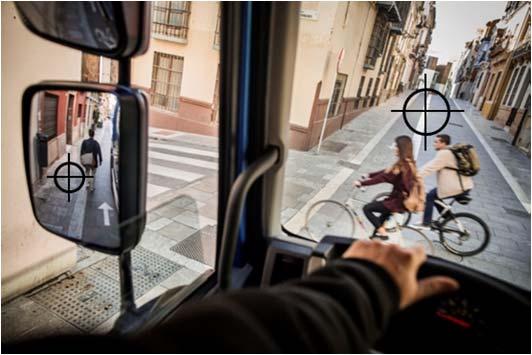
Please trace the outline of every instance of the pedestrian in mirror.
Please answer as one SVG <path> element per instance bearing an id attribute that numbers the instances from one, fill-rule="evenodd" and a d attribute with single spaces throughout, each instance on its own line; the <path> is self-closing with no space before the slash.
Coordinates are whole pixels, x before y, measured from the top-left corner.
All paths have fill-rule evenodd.
<path id="1" fill-rule="evenodd" d="M 64 90 L 45 90 L 37 92 L 33 99 L 30 120 L 30 137 L 40 137 L 38 144 L 30 152 L 30 176 L 32 184 L 32 196 L 38 220 L 51 230 L 75 239 L 95 241 L 114 248 L 119 247 L 118 214 L 118 204 L 115 199 L 116 181 L 108 177 L 115 175 L 112 171 L 116 166 L 111 165 L 114 144 L 113 138 L 118 136 L 120 118 L 117 97 L 110 93 Z M 97 126 L 97 120 L 102 120 L 102 128 Z M 42 159 L 38 165 L 39 155 Z"/>
<path id="2" fill-rule="evenodd" d="M 85 167 L 85 171 L 86 175 L 90 177 L 94 177 L 96 173 L 97 167 L 102 165 L 102 157 L 100 145 L 97 140 L 94 139 L 95 132 L 94 129 L 89 129 L 89 138 L 85 139 L 81 145 L 80 158 L 81 163 Z M 94 180 L 90 179 L 87 184 L 87 190 L 94 191 Z"/>
<path id="3" fill-rule="evenodd" d="M 26 160 L 27 176 L 34 213 L 40 224 L 50 231 L 80 244 L 99 250 L 119 254 L 124 248 L 124 244 L 135 245 L 140 235 L 129 227 L 140 224 L 144 214 L 143 209 L 144 189 L 136 189 L 134 194 L 130 192 L 124 201 L 120 198 L 120 191 L 127 191 L 119 186 L 127 182 L 121 178 L 121 171 L 136 170 L 135 174 L 127 176 L 141 176 L 140 159 L 119 159 L 120 145 L 134 145 L 138 150 L 143 146 L 135 134 L 126 134 L 122 143 L 120 132 L 125 125 L 127 132 L 136 133 L 140 121 L 134 119 L 139 115 L 131 114 L 132 120 L 125 123 L 121 120 L 121 113 L 131 112 L 132 107 L 122 107 L 122 97 L 114 92 L 91 89 L 64 88 L 59 85 L 27 90 L 28 108 L 25 118 Z M 121 202 L 127 203 L 126 211 L 122 211 Z M 129 234 L 128 238 L 124 239 L 124 234 Z M 131 207 L 138 206 L 136 211 Z"/>

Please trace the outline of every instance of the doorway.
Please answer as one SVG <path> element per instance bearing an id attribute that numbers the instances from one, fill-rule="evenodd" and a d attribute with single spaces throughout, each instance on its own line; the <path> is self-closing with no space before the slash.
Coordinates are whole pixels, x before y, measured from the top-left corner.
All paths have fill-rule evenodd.
<path id="1" fill-rule="evenodd" d="M 72 136 L 73 116 L 73 109 L 74 95 L 70 94 L 68 96 L 67 112 L 66 133 L 66 144 L 68 145 L 72 145 Z"/>

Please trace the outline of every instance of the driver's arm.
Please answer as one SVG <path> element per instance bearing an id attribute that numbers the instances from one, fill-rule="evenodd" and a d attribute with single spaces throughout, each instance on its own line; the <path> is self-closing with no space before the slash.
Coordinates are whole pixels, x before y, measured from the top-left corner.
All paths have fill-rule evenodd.
<path id="1" fill-rule="evenodd" d="M 262 289 L 236 291 L 213 297 L 182 307 L 162 325 L 129 339 L 117 338 L 115 342 L 108 338 L 64 337 L 48 339 L 44 342 L 36 342 L 17 349 L 27 352 L 32 349 L 50 352 L 75 351 L 76 349 L 129 352 L 186 352 L 201 353 L 246 352 L 250 353 L 265 352 L 313 352 L 330 353 L 367 352 L 385 329 L 392 314 L 418 300 L 439 293 L 456 289 L 458 285 L 455 281 L 446 277 L 433 277 L 419 281 L 416 278 L 417 270 L 426 257 L 422 249 L 405 250 L 394 245 L 386 245 L 378 242 L 360 241 L 353 244 L 344 255 L 344 259 L 335 261 L 302 280 L 297 280 L 273 287 Z"/>
<path id="2" fill-rule="evenodd" d="M 247 353 L 265 352 L 270 353 L 340 353 L 367 352 L 385 328 L 391 315 L 399 309 L 399 291 L 393 280 L 383 268 L 365 260 L 339 260 L 304 279 L 265 289 L 243 290 L 205 300 L 179 310 L 172 319 L 162 327 L 139 337 L 143 346 L 156 352 Z"/>

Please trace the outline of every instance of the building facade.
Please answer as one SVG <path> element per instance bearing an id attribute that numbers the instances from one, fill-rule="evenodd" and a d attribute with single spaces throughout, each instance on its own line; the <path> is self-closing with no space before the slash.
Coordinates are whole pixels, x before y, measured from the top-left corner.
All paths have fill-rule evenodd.
<path id="1" fill-rule="evenodd" d="M 42 228 L 34 218 L 28 189 L 25 183 L 26 179 L 24 167 L 21 116 L 21 101 L 24 90 L 29 86 L 44 80 L 66 80 L 79 81 L 81 77 L 81 52 L 58 45 L 37 37 L 24 27 L 17 13 L 13 2 L 4 2 L 1 7 L 2 17 L 2 164 L 2 205 L 6 207 L 2 209 L 2 302 L 5 302 L 65 272 L 76 264 L 76 245 L 53 235 Z"/>
<path id="2" fill-rule="evenodd" d="M 290 123 L 291 148 L 306 150 L 317 144 L 327 110 L 325 137 L 340 128 L 363 111 L 384 101 L 406 88 L 412 87 L 422 69 L 424 53 L 430 42 L 435 13 L 434 2 L 302 2 Z M 148 53 L 132 60 L 132 83 L 148 91 L 150 98 L 150 127 L 182 131 L 208 135 L 218 135 L 218 98 L 220 30 L 220 5 L 216 2 L 157 2 L 152 4 L 152 40 Z M 337 66 L 337 59 L 343 48 L 343 62 Z"/>
<path id="3" fill-rule="evenodd" d="M 152 36 L 150 46 L 147 53 L 132 60 L 132 83 L 148 92 L 150 97 L 150 126 L 164 129 L 184 131 L 208 135 L 218 135 L 218 88 L 220 32 L 220 7 L 218 2 L 155 1 L 152 5 Z"/>
<path id="4" fill-rule="evenodd" d="M 499 126 L 508 131 L 513 138 L 512 143 L 530 155 L 530 6 L 530 2 L 508 1 L 503 17 L 488 22 L 478 38 L 466 44 L 466 48 L 459 63 L 459 74 L 456 79 L 457 90 L 453 93 L 455 97 L 470 100 L 487 120 L 492 120 Z"/>
<path id="5" fill-rule="evenodd" d="M 303 2 L 296 61 L 290 120 L 290 148 L 305 150 L 309 149 L 317 144 L 327 115 L 324 137 L 328 136 L 369 108 L 380 104 L 404 89 L 412 87 L 422 69 L 424 54 L 429 43 L 434 21 L 426 18 L 435 15 L 434 3 L 428 2 Z M 344 54 L 343 60 L 338 64 L 337 58 L 342 49 Z"/>

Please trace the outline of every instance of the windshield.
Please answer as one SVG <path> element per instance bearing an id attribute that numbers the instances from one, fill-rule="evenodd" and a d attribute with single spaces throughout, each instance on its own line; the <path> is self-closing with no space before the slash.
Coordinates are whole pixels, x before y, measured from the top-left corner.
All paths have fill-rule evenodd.
<path id="1" fill-rule="evenodd" d="M 481 271 L 530 290 L 530 59 L 520 61 L 504 57 L 502 53 L 517 53 L 530 42 L 529 6 L 521 3 L 453 2 L 399 2 L 391 4 L 363 2 L 302 2 L 290 118 L 289 149 L 283 197 L 282 222 L 287 231 L 318 241 L 326 235 L 350 236 L 354 238 L 369 238 L 402 245 L 423 247 L 429 254 Z M 423 183 L 425 191 L 418 191 L 418 181 Z"/>
<path id="2" fill-rule="evenodd" d="M 131 85 L 143 90 L 149 98 L 147 221 L 140 243 L 131 253 L 135 304 L 139 307 L 169 290 L 188 285 L 200 277 L 213 274 L 215 268 L 218 215 L 218 155 L 220 27 L 220 6 L 218 2 L 157 2 L 152 3 L 150 47 L 144 55 L 131 59 Z M 37 229 L 32 215 L 6 215 L 1 231 L 7 226 L 10 238 L 3 238 L 2 254 L 2 342 L 55 333 L 102 333 L 110 331 L 120 312 L 120 284 L 118 258 L 71 244 Z M 128 118 L 100 103 L 99 95 L 63 91 L 39 93 L 32 118 L 32 137 L 46 134 L 31 152 L 47 151 L 47 156 L 35 155 L 34 193 L 41 223 L 79 239 L 83 216 L 78 210 L 98 197 L 95 206 L 100 206 L 104 197 L 108 201 L 117 201 L 119 160 L 137 158 L 119 149 L 119 132 L 112 128 Z M 37 80 L 80 80 L 85 82 L 116 83 L 118 79 L 118 62 L 58 46 L 28 33 L 18 18 L 13 4 L 2 4 L 2 18 L 10 20 L 2 23 L 2 36 L 7 39 L 2 58 L 12 76 L 4 79 L 11 84 L 17 83 L 12 102 L 19 108 L 23 90 Z M 101 148 L 100 168 L 92 170 L 90 184 L 56 203 L 54 213 L 50 213 L 50 196 L 59 195 L 53 181 L 45 176 L 53 175 L 55 167 L 69 158 L 81 163 L 82 145 L 91 132 Z M 105 210 L 94 208 L 92 213 L 95 217 L 84 224 L 94 237 L 111 240 L 101 229 L 109 224 L 118 230 L 116 205 L 112 204 Z M 7 201 L 18 201 L 27 190 L 20 175 L 15 178 L 10 175 L 8 185 L 2 184 L 2 192 L 14 189 L 17 195 L 7 197 Z M 7 128 L 9 135 L 19 137 L 20 121 Z M 18 111 L 10 114 L 13 118 L 22 116 Z M 21 209 L 31 212 L 31 206 L 26 205 Z M 38 57 L 45 65 L 31 61 Z M 53 71 L 60 62 L 61 71 Z M 12 146 L 23 146 L 18 140 Z M 3 56 L 10 51 L 17 54 Z"/>

